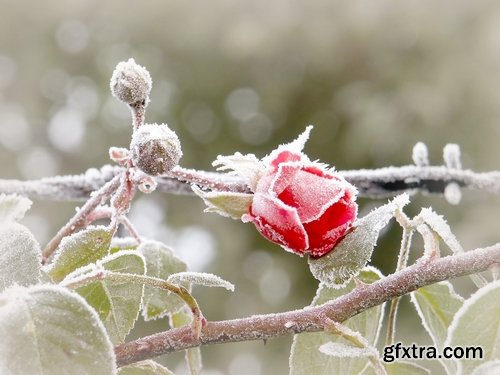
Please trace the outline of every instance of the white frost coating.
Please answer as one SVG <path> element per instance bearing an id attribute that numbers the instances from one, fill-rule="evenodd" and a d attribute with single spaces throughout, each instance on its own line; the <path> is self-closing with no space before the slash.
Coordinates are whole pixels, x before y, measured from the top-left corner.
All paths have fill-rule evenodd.
<path id="1" fill-rule="evenodd" d="M 419 214 L 415 219 L 419 220 L 420 219 L 428 225 L 435 232 L 436 232 L 443 241 L 449 248 L 453 253 L 459 253 L 464 251 L 462 247 L 451 230 L 451 229 L 446 221 L 443 216 L 439 215 L 430 208 L 423 208 Z"/>
<path id="2" fill-rule="evenodd" d="M 312 258 L 308 260 L 311 272 L 315 278 L 333 288 L 340 288 L 360 272 L 369 260 L 377 242 L 380 230 L 388 223 L 393 216 L 395 210 L 400 209 L 409 203 L 409 197 L 406 193 L 398 196 L 388 203 L 375 209 L 363 218 L 357 220 L 354 226 L 354 230 L 347 235 L 331 252 L 324 256 L 316 259 Z"/>
<path id="3" fill-rule="evenodd" d="M 460 158 L 461 153 L 460 150 L 459 146 L 456 144 L 447 144 L 443 149 L 443 158 L 447 167 L 451 169 L 460 169 L 462 168 Z"/>
<path id="4" fill-rule="evenodd" d="M 129 104 L 133 104 L 148 99 L 152 86 L 152 82 L 151 77 L 147 69 L 135 63 L 135 59 L 131 58 L 129 60 L 118 63 L 112 75 L 110 82 L 110 88 L 114 97 L 121 101 Z"/>
<path id="5" fill-rule="evenodd" d="M 10 368 L 9 374 L 93 375 L 113 375 L 117 373 L 113 347 L 97 314 L 81 296 L 57 285 L 39 285 L 28 288 L 13 286 L 0 295 L 0 332 L 2 339 L 0 343 L 0 368 Z"/>
<path id="6" fill-rule="evenodd" d="M 363 357 L 378 356 L 378 352 L 372 347 L 360 348 L 345 344 L 333 342 L 329 342 L 324 344 L 319 347 L 319 351 L 326 355 L 343 358 L 348 357 L 354 358 Z"/>
<path id="7" fill-rule="evenodd" d="M 167 281 L 173 284 L 178 284 L 188 283 L 192 285 L 199 285 L 211 287 L 222 287 L 230 291 L 234 291 L 234 285 L 231 283 L 215 275 L 210 273 L 194 272 L 178 272 L 180 273 L 173 274 L 168 277 Z"/>
<path id="8" fill-rule="evenodd" d="M 496 375 L 500 374 L 500 360 L 495 360 L 493 361 L 489 361 L 475 368 L 471 375 Z"/>
<path id="9" fill-rule="evenodd" d="M 428 150 L 426 145 L 421 142 L 417 142 L 413 148 L 412 153 L 412 159 L 415 165 L 421 167 L 429 166 Z"/>
<path id="10" fill-rule="evenodd" d="M 257 184 L 259 180 L 265 172 L 265 165 L 253 154 L 248 154 L 244 155 L 238 152 L 237 151 L 234 155 L 224 156 L 219 155 L 212 164 L 215 167 L 220 171 L 232 170 L 231 174 L 241 176 L 252 191 L 255 191 Z"/>
<path id="11" fill-rule="evenodd" d="M 444 191 L 444 195 L 447 202 L 453 205 L 457 205 L 460 203 L 462 196 L 461 190 L 459 185 L 455 182 L 451 182 L 445 187 Z"/>
<path id="12" fill-rule="evenodd" d="M 468 299 L 464 303 L 455 315 L 448 329 L 447 339 L 444 344 L 446 346 L 479 346 L 483 347 L 483 358 L 480 360 L 457 360 L 459 367 L 458 373 L 470 373 L 477 366 L 489 360 L 494 360 L 500 358 L 500 346 L 498 343 L 498 337 L 500 337 L 500 314 L 497 313 L 500 309 L 500 279 L 486 285 L 478 290 Z"/>
<path id="13" fill-rule="evenodd" d="M 12 284 L 27 286 L 38 283 L 41 277 L 41 253 L 39 244 L 29 230 L 23 225 L 13 222 L 0 223 L 0 292 Z"/>
<path id="14" fill-rule="evenodd" d="M 5 194 L 1 193 L 0 196 L 0 223 L 6 221 L 18 221 L 22 219 L 27 211 L 29 210 L 32 204 L 32 201 L 26 197 L 15 194 Z"/>

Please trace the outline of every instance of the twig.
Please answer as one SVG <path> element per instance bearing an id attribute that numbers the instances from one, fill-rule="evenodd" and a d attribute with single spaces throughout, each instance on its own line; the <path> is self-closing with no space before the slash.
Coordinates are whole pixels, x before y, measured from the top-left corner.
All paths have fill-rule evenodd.
<path id="1" fill-rule="evenodd" d="M 174 329 L 149 336 L 117 346 L 115 350 L 118 365 L 122 366 L 171 352 L 183 350 L 202 345 L 227 343 L 254 340 L 264 340 L 276 337 L 304 332 L 322 331 L 326 327 L 325 316 L 334 321 L 341 322 L 369 308 L 411 292 L 426 285 L 453 278 L 483 271 L 500 261 L 500 243 L 491 247 L 474 250 L 447 257 L 418 262 L 413 265 L 363 288 L 357 288 L 349 294 L 323 305 L 275 314 L 259 315 L 241 319 L 207 322 L 199 339 L 194 338 L 189 327 Z"/>
<path id="2" fill-rule="evenodd" d="M 120 175 L 116 175 L 112 180 L 108 182 L 91 196 L 90 198 L 76 213 L 59 231 L 49 242 L 42 252 L 42 263 L 45 264 L 51 255 L 56 249 L 63 238 L 73 233 L 77 229 L 86 224 L 87 216 L 104 201 L 110 197 L 120 184 Z"/>
<path id="3" fill-rule="evenodd" d="M 369 170 L 365 169 L 355 170 L 339 171 L 347 180 L 358 188 L 360 196 L 374 198 L 382 198 L 391 197 L 406 191 L 413 193 L 419 192 L 443 194 L 447 186 L 452 182 L 463 188 L 478 190 L 500 195 L 500 172 L 496 171 L 480 173 L 469 170 L 452 169 L 442 166 L 419 166 L 409 165 L 400 167 L 391 167 Z M 121 167 L 103 166 L 101 170 L 93 169 L 85 174 L 74 176 L 62 176 L 25 181 L 15 180 L 0 180 L 0 193 L 18 193 L 35 199 L 48 200 L 73 201 L 86 200 L 92 191 L 97 189 L 123 170 Z M 242 192 L 249 190 L 242 180 L 235 176 L 223 173 L 188 170 L 181 168 L 177 168 L 172 171 L 170 176 L 157 176 L 157 191 L 181 195 L 192 195 L 191 183 L 195 183 L 206 189 L 217 189 Z"/>

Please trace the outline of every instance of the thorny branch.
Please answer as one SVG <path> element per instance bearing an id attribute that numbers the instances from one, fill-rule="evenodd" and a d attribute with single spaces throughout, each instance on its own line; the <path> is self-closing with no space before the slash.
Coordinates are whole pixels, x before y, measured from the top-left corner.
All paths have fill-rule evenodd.
<path id="1" fill-rule="evenodd" d="M 443 166 L 424 166 L 408 165 L 399 167 L 339 171 L 347 180 L 358 188 L 360 196 L 374 198 L 385 198 L 394 196 L 404 192 L 442 194 L 448 185 L 454 183 L 463 188 L 478 190 L 500 195 L 500 172 L 496 171 L 479 173 L 471 170 L 453 169 Z M 0 179 L 0 193 L 15 193 L 24 195 L 34 199 L 62 201 L 79 201 L 88 199 L 91 192 L 98 189 L 122 171 L 122 167 L 114 167 L 107 165 L 98 170 L 92 168 L 84 174 L 73 176 L 61 176 L 25 181 Z M 236 176 L 225 173 L 209 172 L 189 170 L 177 167 L 167 176 L 157 176 L 157 191 L 175 194 L 192 195 L 191 183 L 195 183 L 202 188 L 243 192 L 249 190 L 243 181 Z"/>
<path id="2" fill-rule="evenodd" d="M 190 327 L 183 327 L 159 333 L 117 346 L 115 350 L 118 367 L 164 354 L 203 345 L 256 340 L 264 340 L 280 336 L 300 333 L 321 331 L 326 328 L 330 320 L 341 322 L 370 308 L 428 285 L 445 280 L 484 271 L 500 263 L 500 243 L 490 247 L 473 250 L 455 255 L 436 259 L 422 258 L 415 264 L 369 285 L 358 287 L 350 293 L 323 305 L 275 314 L 260 315 L 239 319 L 223 321 L 208 321 L 199 338 L 193 337 Z"/>

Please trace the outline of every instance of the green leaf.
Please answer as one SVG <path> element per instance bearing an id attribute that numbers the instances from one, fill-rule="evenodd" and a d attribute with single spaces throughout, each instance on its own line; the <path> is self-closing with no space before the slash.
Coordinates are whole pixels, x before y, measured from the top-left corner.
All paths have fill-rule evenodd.
<path id="1" fill-rule="evenodd" d="M 192 190 L 199 196 L 202 198 L 207 207 L 204 212 L 210 212 L 217 213 L 223 216 L 235 219 L 240 219 L 242 215 L 247 214 L 250 206 L 251 206 L 253 199 L 253 194 L 240 193 L 236 192 L 220 192 L 214 191 L 206 192 L 195 186 L 192 186 Z"/>
<path id="2" fill-rule="evenodd" d="M 347 235 L 331 252 L 320 258 L 309 258 L 308 260 L 311 272 L 316 279 L 331 287 L 341 287 L 358 274 L 360 270 L 364 267 L 370 259 L 378 239 L 380 230 L 385 227 L 392 217 L 395 210 L 400 209 L 409 202 L 408 194 L 402 194 L 383 206 L 377 208 L 356 222 L 354 230 Z"/>
<path id="3" fill-rule="evenodd" d="M 41 255 L 40 248 L 38 243 L 30 231 L 24 226 L 14 222 L 2 223 L 0 226 L 0 292 L 12 284 L 16 284 L 26 286 L 38 283 L 41 277 Z"/>
<path id="4" fill-rule="evenodd" d="M 29 210 L 32 204 L 31 200 L 25 197 L 15 194 L 11 194 L 7 195 L 3 193 L 0 196 L 0 222 L 16 222 L 22 219 L 27 211 Z"/>
<path id="5" fill-rule="evenodd" d="M 384 367 L 388 375 L 431 375 L 431 371 L 415 363 L 402 361 L 396 361 L 398 362 L 385 363 Z M 362 373 L 362 375 L 378 375 L 370 364 Z"/>
<path id="6" fill-rule="evenodd" d="M 468 359 L 454 360 L 458 364 L 464 374 L 469 374 L 476 367 L 487 361 L 494 360 L 500 358 L 500 280 L 497 280 L 480 289 L 467 299 L 456 314 L 448 330 L 448 336 L 444 346 L 459 347 L 482 347 L 483 353 L 483 359 Z M 476 352 L 476 358 L 479 352 Z"/>
<path id="7" fill-rule="evenodd" d="M 143 285 L 119 282 L 103 279 L 77 289 L 76 291 L 85 298 L 90 305 L 97 311 L 107 330 L 113 344 L 116 345 L 124 342 L 125 338 L 133 327 L 140 311 L 143 293 Z M 145 274 L 145 261 L 141 255 L 134 251 L 124 250 L 108 256 L 98 262 L 100 266 L 106 270 L 124 273 L 143 275 Z M 69 277 L 71 277 L 84 274 L 94 269 L 93 265 L 79 269 Z"/>
<path id="8" fill-rule="evenodd" d="M 165 367 L 151 360 L 148 360 L 139 362 L 120 368 L 118 374 L 121 375 L 173 375 L 175 374 Z"/>
<path id="9" fill-rule="evenodd" d="M 155 277 L 160 279 L 167 280 L 170 275 L 179 272 L 186 271 L 187 267 L 185 263 L 177 257 L 171 249 L 160 242 L 154 241 L 145 241 L 138 247 L 137 251 L 144 256 L 146 263 L 147 276 Z M 169 313 L 173 313 L 182 308 L 186 304 L 177 295 L 160 290 L 154 288 L 146 285 L 144 291 L 142 314 L 146 321 L 163 317 Z"/>
<path id="10" fill-rule="evenodd" d="M 108 254 L 111 241 L 115 231 L 115 227 L 95 226 L 90 226 L 85 229 L 70 236 L 64 238 L 61 242 L 56 252 L 53 262 L 49 264 L 46 270 L 55 282 L 62 281 L 66 275 L 79 268 L 95 262 Z"/>
<path id="11" fill-rule="evenodd" d="M 452 285 L 447 280 L 439 283 L 434 284 L 423 287 L 411 293 L 411 300 L 415 306 L 425 328 L 433 340 L 434 343 L 438 349 L 442 349 L 447 336 L 448 328 L 457 312 L 463 304 L 464 300 L 461 296 L 457 295 L 454 290 Z"/>
<path id="12" fill-rule="evenodd" d="M 138 242 L 135 238 L 131 237 L 113 237 L 110 244 L 110 248 L 109 250 L 110 254 L 116 253 L 116 252 L 124 250 L 136 250 L 138 246 Z"/>
<path id="13" fill-rule="evenodd" d="M 290 364 L 290 375 L 333 374 L 359 374 L 368 362 L 368 358 L 339 358 L 326 355 L 318 350 L 321 346 L 330 342 L 351 345 L 350 342 L 337 335 L 321 332 L 315 333 L 303 333 L 294 336 L 289 364 Z M 369 309 L 347 320 L 343 324 L 352 330 L 359 333 L 374 347 L 377 340 L 383 316 L 383 304 Z M 311 306 L 315 306 L 323 304 L 351 292 L 355 287 L 355 283 L 352 281 L 341 289 L 329 287 L 321 283 Z M 382 277 L 379 271 L 372 267 L 368 267 L 360 271 L 359 278 L 362 282 L 370 284 L 378 280 Z"/>
<path id="14" fill-rule="evenodd" d="M 180 285 L 198 285 L 210 287 L 221 287 L 234 292 L 234 285 L 231 283 L 215 275 L 210 273 L 194 272 L 181 272 L 179 273 L 173 274 L 168 277 L 167 281 L 173 284 Z"/>
<path id="15" fill-rule="evenodd" d="M 103 326 L 96 313 L 81 296 L 62 287 L 54 285 L 28 287 L 13 286 L 0 294 L 0 373 L 5 374 L 54 375 L 109 375 L 116 374 L 115 357 L 112 345 Z"/>

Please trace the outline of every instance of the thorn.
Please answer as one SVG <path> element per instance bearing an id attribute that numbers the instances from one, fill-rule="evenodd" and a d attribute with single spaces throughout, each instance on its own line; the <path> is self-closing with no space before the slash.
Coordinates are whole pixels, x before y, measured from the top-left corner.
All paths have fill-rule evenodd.
<path id="1" fill-rule="evenodd" d="M 363 289 L 367 287 L 368 285 L 369 284 L 365 283 L 359 279 L 358 278 L 354 278 L 354 281 L 356 289 Z"/>

